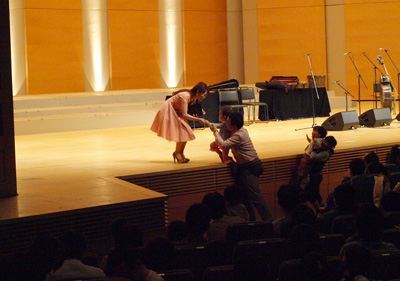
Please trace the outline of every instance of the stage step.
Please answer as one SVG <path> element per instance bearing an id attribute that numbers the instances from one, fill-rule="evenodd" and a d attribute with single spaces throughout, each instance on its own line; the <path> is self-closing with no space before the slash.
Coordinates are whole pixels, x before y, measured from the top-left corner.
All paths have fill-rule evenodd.
<path id="1" fill-rule="evenodd" d="M 165 89 L 149 90 L 110 91 L 99 93 L 80 93 L 27 96 L 14 97 L 14 113 L 15 135 L 21 135 L 83 130 L 149 125 L 151 124 L 158 109 L 164 101 L 166 96 L 171 94 L 172 90 Z"/>

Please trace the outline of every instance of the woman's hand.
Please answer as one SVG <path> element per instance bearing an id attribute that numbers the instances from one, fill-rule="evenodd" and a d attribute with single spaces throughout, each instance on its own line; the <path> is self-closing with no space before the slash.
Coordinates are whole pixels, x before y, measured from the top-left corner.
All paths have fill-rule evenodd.
<path id="1" fill-rule="evenodd" d="M 208 125 L 206 126 L 210 126 L 210 122 L 208 120 L 204 119 L 203 120 L 203 124 Z"/>
<path id="2" fill-rule="evenodd" d="M 213 133 L 217 131 L 217 126 L 216 128 L 215 124 L 212 123 L 210 126 L 210 129 Z"/>

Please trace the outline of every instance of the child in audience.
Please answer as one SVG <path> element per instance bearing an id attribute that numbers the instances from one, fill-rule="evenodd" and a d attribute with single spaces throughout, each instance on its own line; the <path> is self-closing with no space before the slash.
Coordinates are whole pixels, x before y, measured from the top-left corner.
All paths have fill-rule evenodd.
<path id="1" fill-rule="evenodd" d="M 228 129 L 227 131 L 226 125 L 226 121 L 229 115 L 233 112 L 232 108 L 228 106 L 223 106 L 225 107 L 222 107 L 219 113 L 219 119 L 222 123 L 220 127 L 219 128 L 219 132 L 224 141 L 230 137 L 230 133 Z M 227 164 L 228 163 L 232 162 L 233 160 L 232 158 L 228 156 L 229 152 L 229 149 L 220 149 L 216 141 L 215 141 L 210 144 L 210 149 L 211 151 L 215 151 L 219 156 L 220 157 L 222 162 Z"/>
<path id="2" fill-rule="evenodd" d="M 326 137 L 327 133 L 326 129 L 321 126 L 315 126 L 312 131 L 312 135 L 310 139 L 307 133 L 306 138 L 309 143 L 305 149 L 305 152 L 301 160 L 298 170 L 298 186 L 303 189 L 306 185 L 308 176 L 311 170 L 311 162 L 310 155 L 313 150 L 318 150 L 321 148 L 323 139 Z"/>
<path id="3" fill-rule="evenodd" d="M 240 187 L 236 185 L 232 185 L 227 187 L 224 191 L 224 197 L 227 204 L 227 215 L 230 216 L 237 216 L 241 217 L 244 221 L 249 221 L 250 219 L 250 215 L 246 208 L 244 204 L 241 203 L 242 197 L 242 193 Z"/>

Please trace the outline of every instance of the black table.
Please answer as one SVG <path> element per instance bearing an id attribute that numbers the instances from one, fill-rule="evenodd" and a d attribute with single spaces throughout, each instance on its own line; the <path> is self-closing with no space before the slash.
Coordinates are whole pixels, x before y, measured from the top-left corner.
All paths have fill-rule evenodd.
<path id="1" fill-rule="evenodd" d="M 283 89 L 275 90 L 264 90 L 260 91 L 260 102 L 266 102 L 268 106 L 269 119 L 285 120 L 290 119 L 307 118 L 313 116 L 311 96 L 314 98 L 315 117 L 325 117 L 329 116 L 331 110 L 327 93 L 326 88 L 318 88 L 319 100 L 317 98 L 315 89 L 307 88 L 303 89 L 295 89 L 287 92 Z M 260 120 L 264 120 L 265 116 L 263 107 L 260 107 L 259 114 Z"/>

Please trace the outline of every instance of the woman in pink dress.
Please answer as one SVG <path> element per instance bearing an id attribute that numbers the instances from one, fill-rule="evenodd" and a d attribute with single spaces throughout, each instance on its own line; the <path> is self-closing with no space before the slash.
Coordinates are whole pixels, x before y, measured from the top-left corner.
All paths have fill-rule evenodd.
<path id="1" fill-rule="evenodd" d="M 193 132 L 187 121 L 188 120 L 198 121 L 206 125 L 209 125 L 209 121 L 205 119 L 196 117 L 188 114 L 188 105 L 193 103 L 197 100 L 202 101 L 207 95 L 209 91 L 207 86 L 204 82 L 200 82 L 191 89 L 182 89 L 172 93 L 172 97 L 166 100 L 158 111 L 151 127 L 151 130 L 155 132 L 159 136 L 170 141 L 176 142 L 176 148 L 173 154 L 174 162 L 183 163 L 189 162 L 189 159 L 184 157 L 184 150 L 187 142 L 196 139 Z"/>

